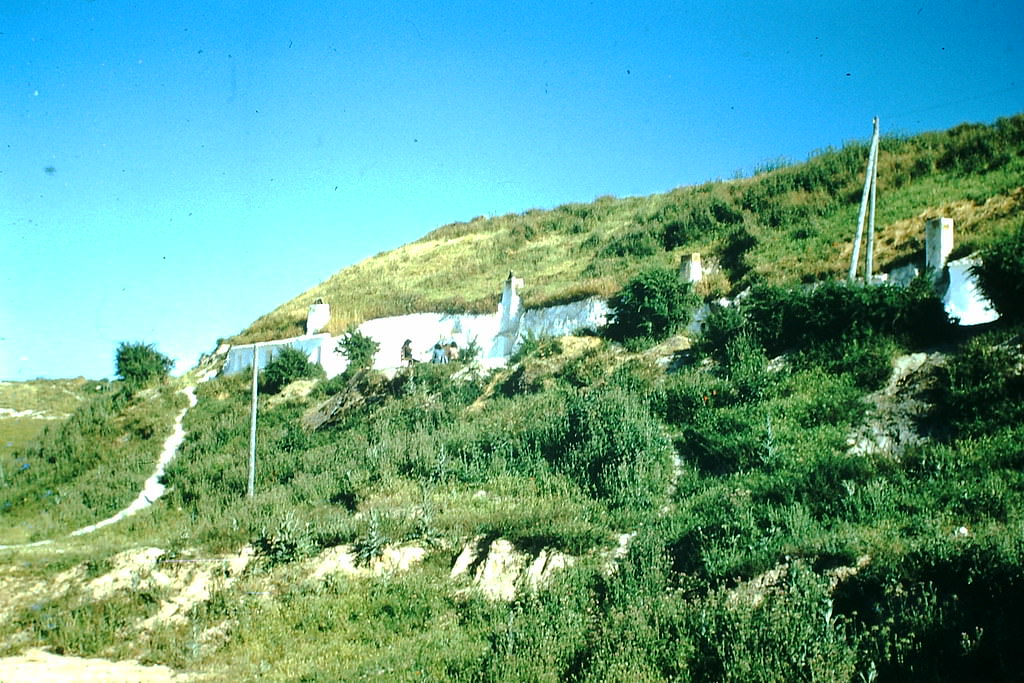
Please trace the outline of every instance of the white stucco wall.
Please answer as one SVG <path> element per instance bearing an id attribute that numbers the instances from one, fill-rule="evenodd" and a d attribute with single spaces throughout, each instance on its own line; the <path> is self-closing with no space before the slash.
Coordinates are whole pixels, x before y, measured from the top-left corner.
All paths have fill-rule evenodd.
<path id="1" fill-rule="evenodd" d="M 227 352 L 227 358 L 221 374 L 229 375 L 238 373 L 252 365 L 254 345 L 260 349 L 258 366 L 261 370 L 282 349 L 286 347 L 296 348 L 306 353 L 311 362 L 323 364 L 324 359 L 336 343 L 328 333 L 298 337 L 267 342 L 262 342 L 256 345 L 251 344 L 231 346 Z"/>
<path id="2" fill-rule="evenodd" d="M 358 330 L 378 343 L 380 347 L 373 363 L 376 369 L 394 368 L 401 364 L 401 348 L 406 339 L 411 339 L 414 359 L 428 363 L 434 344 L 454 341 L 462 350 L 475 340 L 481 349 L 479 361 L 486 366 L 502 365 L 521 342 L 529 336 L 562 336 L 583 329 L 598 329 L 605 324 L 609 309 L 606 302 L 596 297 L 563 305 L 523 311 L 517 304 L 517 297 L 508 297 L 494 314 L 461 314 L 421 313 L 374 319 L 359 325 Z M 312 362 L 320 364 L 329 378 L 338 375 L 347 367 L 347 361 L 336 349 L 339 338 L 323 334 L 260 343 L 259 367 L 263 368 L 275 352 L 287 346 L 302 350 Z M 222 374 L 234 374 L 252 366 L 253 344 L 230 347 Z"/>

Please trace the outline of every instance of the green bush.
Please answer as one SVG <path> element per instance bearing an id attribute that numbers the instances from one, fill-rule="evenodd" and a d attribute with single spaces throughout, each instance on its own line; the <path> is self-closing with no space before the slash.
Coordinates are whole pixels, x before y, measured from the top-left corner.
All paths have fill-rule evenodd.
<path id="1" fill-rule="evenodd" d="M 983 174 L 1000 168 L 1008 164 L 1013 158 L 1013 149 L 1019 146 L 1024 136 L 1024 119 L 1018 116 L 999 119 L 994 126 L 964 123 L 946 132 L 942 153 L 936 161 L 936 167 L 941 170 L 948 171 L 963 175 Z"/>
<path id="2" fill-rule="evenodd" d="M 347 359 L 348 363 L 346 374 L 350 375 L 359 370 L 372 367 L 375 356 L 379 350 L 379 343 L 352 326 L 341 337 L 337 345 L 337 351 Z"/>
<path id="3" fill-rule="evenodd" d="M 630 512 L 647 511 L 665 497 L 671 474 L 673 450 L 661 427 L 638 398 L 616 389 L 572 393 L 567 403 L 564 421 L 543 448 L 544 455 L 556 471 L 563 473 L 580 486 L 588 495 L 603 501 L 611 507 Z"/>
<path id="4" fill-rule="evenodd" d="M 310 523 L 301 523 L 293 511 L 287 511 L 272 527 L 264 526 L 253 544 L 257 552 L 267 558 L 273 564 L 293 562 L 314 555 L 319 549 L 312 536 Z"/>
<path id="5" fill-rule="evenodd" d="M 695 346 L 696 350 L 702 354 L 723 360 L 726 347 L 729 341 L 742 333 L 747 325 L 747 319 L 738 304 L 724 306 L 717 303 L 712 303 L 708 314 L 702 323 L 700 336 Z"/>
<path id="6" fill-rule="evenodd" d="M 608 258 L 621 257 L 646 257 L 658 253 L 661 249 L 656 236 L 646 230 L 635 230 L 609 239 L 607 244 L 601 252 L 601 256 Z"/>
<path id="7" fill-rule="evenodd" d="M 820 342 L 799 353 L 794 362 L 797 367 L 809 369 L 819 368 L 835 374 L 848 374 L 856 387 L 868 391 L 874 391 L 884 386 L 892 373 L 892 360 L 899 348 L 891 337 L 870 333 L 861 336 L 847 336 L 837 339 L 831 343 Z"/>
<path id="8" fill-rule="evenodd" d="M 759 244 L 757 237 L 744 225 L 737 225 L 723 237 L 720 255 L 720 264 L 731 282 L 737 283 L 752 269 L 747 255 Z"/>
<path id="9" fill-rule="evenodd" d="M 140 342 L 122 342 L 116 350 L 115 364 L 117 376 L 125 382 L 131 389 L 137 389 L 166 378 L 174 364 L 172 360 L 155 349 L 153 344 L 148 344 Z"/>
<path id="10" fill-rule="evenodd" d="M 986 335 L 969 341 L 940 371 L 935 400 L 937 421 L 948 426 L 952 437 L 983 436 L 1021 422 L 1024 418 L 1024 374 L 1021 370 L 1022 354 L 1018 349 L 1005 343 L 1000 336 Z"/>
<path id="11" fill-rule="evenodd" d="M 743 223 L 744 217 L 742 213 L 721 199 L 705 195 L 692 199 L 688 207 L 676 218 L 665 223 L 663 237 L 664 248 L 670 251 L 678 247 L 702 240 L 707 241 L 713 239 L 729 228 Z"/>
<path id="12" fill-rule="evenodd" d="M 609 302 L 613 310 L 607 332 L 611 338 L 620 341 L 642 338 L 657 340 L 664 339 L 688 323 L 694 310 L 699 304 L 699 299 L 692 292 L 689 284 L 680 282 L 676 273 L 669 269 L 652 269 L 640 273 L 628 282 Z"/>
<path id="13" fill-rule="evenodd" d="M 839 588 L 834 597 L 834 612 L 860 628 L 865 637 L 860 648 L 863 669 L 877 667 L 880 680 L 1016 680 L 1024 667 L 1024 653 L 1018 645 L 1022 634 L 1019 615 L 1024 606 L 1024 548 L 1019 537 L 1006 535 L 998 539 L 929 539 L 914 544 L 897 558 L 880 558 Z"/>
<path id="14" fill-rule="evenodd" d="M 1007 235 L 984 250 L 981 255 L 982 262 L 971 269 L 972 274 L 976 277 L 981 290 L 1007 322 L 1016 323 L 1024 322 L 1024 223 L 1014 232 Z"/>
<path id="15" fill-rule="evenodd" d="M 299 379 L 312 379 L 324 377 L 324 370 L 318 365 L 310 362 L 304 352 L 294 348 L 286 347 L 279 351 L 260 373 L 261 379 L 261 390 L 267 393 L 277 393 L 288 384 Z"/>
<path id="16" fill-rule="evenodd" d="M 850 354 L 857 352 L 855 345 L 870 339 L 892 339 L 914 346 L 939 343 L 949 338 L 952 327 L 941 303 L 922 277 L 906 288 L 891 286 L 864 287 L 837 281 L 829 281 L 810 288 L 763 286 L 754 287 L 735 309 L 716 308 L 707 320 L 700 348 L 706 353 L 721 354 L 727 341 L 743 330 L 748 331 L 770 356 L 822 346 L 835 348 L 837 340 L 843 340 Z M 865 350 L 882 348 L 867 342 Z M 869 384 L 874 380 L 865 376 L 864 381 Z"/>
<path id="17" fill-rule="evenodd" d="M 768 359 L 760 345 L 747 333 L 741 333 L 726 343 L 724 358 L 721 368 L 726 378 L 732 384 L 730 393 L 740 402 L 755 402 L 763 400 L 768 397 L 774 384 L 775 376 L 768 369 Z"/>

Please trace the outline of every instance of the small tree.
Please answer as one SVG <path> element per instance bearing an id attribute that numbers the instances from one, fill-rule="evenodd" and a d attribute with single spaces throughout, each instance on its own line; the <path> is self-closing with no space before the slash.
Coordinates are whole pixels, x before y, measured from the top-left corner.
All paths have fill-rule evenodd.
<path id="1" fill-rule="evenodd" d="M 324 371 L 318 364 L 310 363 L 305 353 L 292 347 L 285 347 L 279 351 L 263 370 L 261 374 L 262 379 L 261 383 L 263 391 L 270 393 L 277 393 L 288 384 L 299 379 L 319 378 L 324 376 Z"/>
<path id="2" fill-rule="evenodd" d="M 170 371 L 174 364 L 171 359 L 155 349 L 153 344 L 148 344 L 140 342 L 122 342 L 117 349 L 115 359 L 115 367 L 117 375 L 122 380 L 132 389 L 139 389 L 153 382 L 164 379 Z"/>
<path id="3" fill-rule="evenodd" d="M 371 367 L 375 356 L 379 350 L 379 343 L 361 332 L 354 326 L 348 329 L 341 337 L 336 348 L 337 352 L 341 353 L 348 361 L 347 374 L 352 374 L 357 371 Z"/>
<path id="4" fill-rule="evenodd" d="M 1024 321 L 1024 224 L 1014 232 L 993 244 L 981 253 L 982 263 L 971 268 L 971 272 L 976 277 L 981 290 L 1007 322 L 1015 323 Z"/>
<path id="5" fill-rule="evenodd" d="M 640 273 L 627 283 L 609 302 L 613 310 L 607 332 L 611 338 L 621 341 L 646 338 L 653 340 L 664 339 L 689 322 L 692 312 L 699 303 L 699 298 L 692 292 L 689 284 L 681 282 L 675 272 L 669 269 L 652 269 Z"/>

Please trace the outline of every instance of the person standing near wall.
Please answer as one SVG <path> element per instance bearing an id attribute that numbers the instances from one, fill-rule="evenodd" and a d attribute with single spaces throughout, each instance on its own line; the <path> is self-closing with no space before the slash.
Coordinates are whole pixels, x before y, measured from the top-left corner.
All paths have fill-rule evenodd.
<path id="1" fill-rule="evenodd" d="M 411 339 L 406 339 L 401 348 L 401 362 L 406 365 L 412 365 L 413 362 L 412 343 Z"/>
<path id="2" fill-rule="evenodd" d="M 448 358 L 445 349 L 439 341 L 434 346 L 430 363 L 448 363 Z"/>

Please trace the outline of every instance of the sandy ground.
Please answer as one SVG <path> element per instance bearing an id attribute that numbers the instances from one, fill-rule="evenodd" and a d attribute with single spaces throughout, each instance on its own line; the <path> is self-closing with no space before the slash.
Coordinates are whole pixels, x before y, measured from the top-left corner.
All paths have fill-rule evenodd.
<path id="1" fill-rule="evenodd" d="M 47 681 L 59 681 L 63 683 L 94 682 L 115 683 L 150 683 L 194 680 L 186 674 L 180 674 L 165 666 L 145 666 L 133 661 L 116 662 L 95 658 L 84 658 L 55 655 L 39 649 L 31 649 L 17 657 L 0 658 L 0 683 L 41 683 Z"/>

